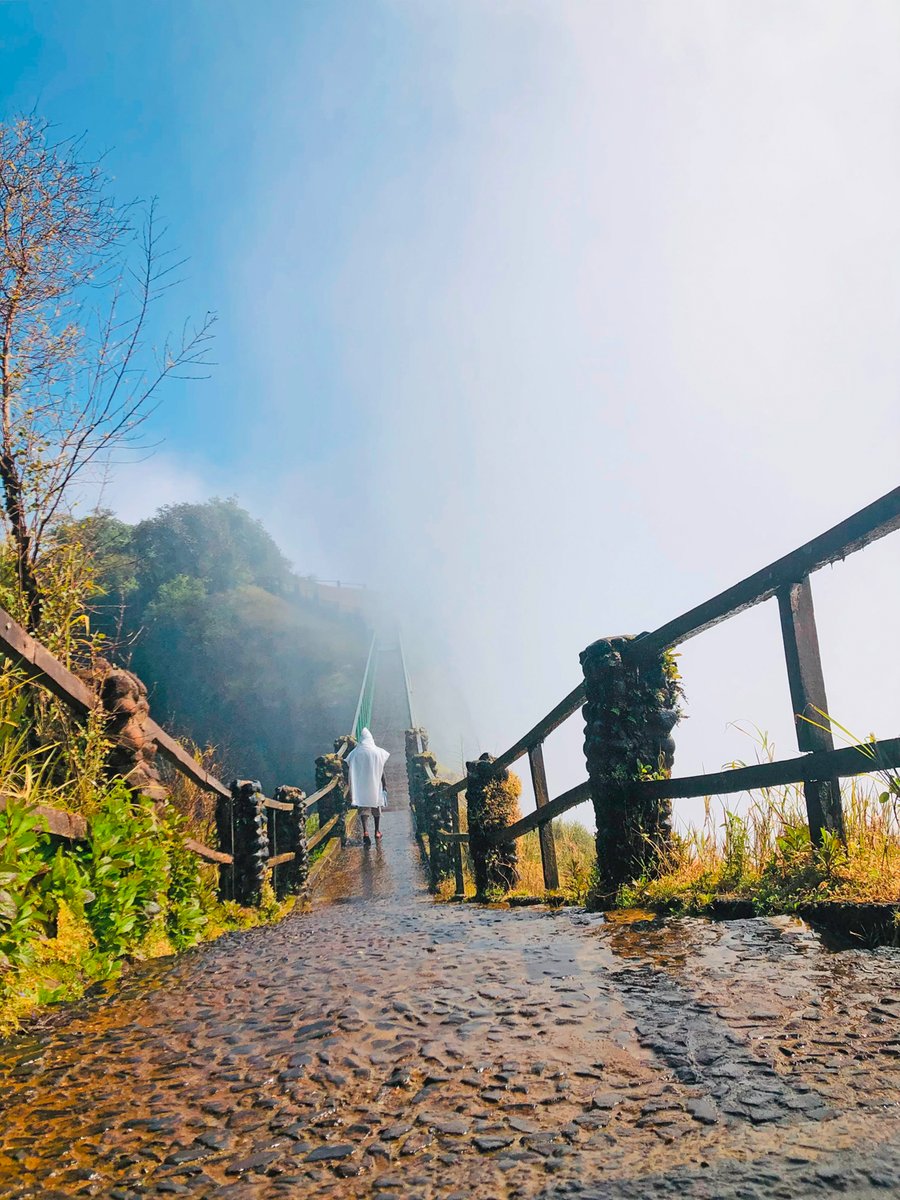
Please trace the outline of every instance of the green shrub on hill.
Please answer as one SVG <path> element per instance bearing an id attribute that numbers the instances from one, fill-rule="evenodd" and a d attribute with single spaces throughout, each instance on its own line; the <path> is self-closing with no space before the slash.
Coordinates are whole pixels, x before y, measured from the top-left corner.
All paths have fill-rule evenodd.
<path id="1" fill-rule="evenodd" d="M 153 518 L 131 527 L 104 512 L 71 526 L 70 537 L 83 540 L 94 559 L 97 586 L 101 590 L 92 607 L 93 628 L 104 636 L 112 654 L 134 670 L 148 685 L 154 718 L 199 744 L 217 745 L 231 775 L 260 779 L 267 790 L 285 782 L 311 788 L 315 760 L 351 722 L 368 650 L 368 634 L 361 618 L 300 597 L 291 568 L 263 527 L 230 499 L 165 507 Z"/>

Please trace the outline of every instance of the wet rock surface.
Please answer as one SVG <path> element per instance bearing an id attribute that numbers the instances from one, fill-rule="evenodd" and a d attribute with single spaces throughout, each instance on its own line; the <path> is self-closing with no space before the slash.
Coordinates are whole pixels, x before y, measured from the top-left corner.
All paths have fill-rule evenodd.
<path id="1" fill-rule="evenodd" d="M 881 1196 L 897 1194 L 900 1175 L 900 951 L 831 951 L 805 925 L 786 919 L 709 923 L 699 920 L 613 921 L 572 911 L 510 910 L 432 904 L 424 890 L 404 811 L 386 813 L 382 846 L 347 848 L 311 914 L 293 916 L 277 927 L 230 935 L 199 951 L 137 970 L 125 983 L 68 1011 L 65 1021 L 0 1046 L 0 1196 L 7 1197 L 347 1197 L 585 1198 Z"/>

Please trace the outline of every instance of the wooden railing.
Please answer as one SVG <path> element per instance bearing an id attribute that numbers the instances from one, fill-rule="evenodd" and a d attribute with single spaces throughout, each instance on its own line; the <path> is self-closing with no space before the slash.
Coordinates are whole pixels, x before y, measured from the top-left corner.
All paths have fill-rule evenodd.
<path id="1" fill-rule="evenodd" d="M 455 884 L 455 899 L 465 898 L 465 885 L 462 852 L 462 845 L 467 836 L 460 833 L 458 794 L 459 787 L 440 780 L 435 771 L 434 759 L 428 752 L 427 736 L 422 728 L 413 726 L 406 734 L 406 752 L 410 805 L 413 816 L 415 836 L 429 874 L 432 888 L 436 888 L 445 873 L 445 857 L 453 872 Z M 411 698 L 409 708 L 412 717 Z M 450 828 L 441 828 L 446 823 Z"/>
<path id="2" fill-rule="evenodd" d="M 843 559 L 900 528 L 900 488 L 896 488 L 837 525 L 740 582 L 650 632 L 627 639 L 613 639 L 625 666 L 658 661 L 663 653 L 755 605 L 776 597 L 780 612 L 782 637 L 800 757 L 683 778 L 670 778 L 668 769 L 652 772 L 660 777 L 642 780 L 634 762 L 620 764 L 628 782 L 618 786 L 619 796 L 611 795 L 615 788 L 600 772 L 586 748 L 589 779 L 550 800 L 543 758 L 543 743 L 551 733 L 583 706 L 590 726 L 592 702 L 602 714 L 603 696 L 591 694 L 587 677 L 505 752 L 489 762 L 497 776 L 527 754 L 537 809 L 509 826 L 480 830 L 479 841 L 486 846 L 510 843 L 532 830 L 539 829 L 545 887 L 553 890 L 559 884 L 551 822 L 584 801 L 593 800 L 598 821 L 598 849 L 603 838 L 599 823 L 611 799 L 635 809 L 678 798 L 724 794 L 803 783 L 811 838 L 819 842 L 825 829 L 844 836 L 839 779 L 900 767 L 900 737 L 835 750 L 827 718 L 828 708 L 809 576 L 824 566 Z M 475 764 L 468 763 L 468 776 L 444 787 L 458 814 L 458 797 L 471 786 Z M 467 837 L 446 826 L 434 833 L 457 845 Z"/>
<path id="3" fill-rule="evenodd" d="M 371 723 L 374 694 L 375 672 L 373 665 L 377 643 L 377 635 L 373 635 L 367 659 L 363 680 L 351 728 L 352 735 L 358 742 L 364 728 L 368 727 Z"/>
<path id="4" fill-rule="evenodd" d="M 354 743 L 350 734 L 337 740 L 334 755 L 316 760 L 331 772 L 331 778 L 309 797 L 298 788 L 280 787 L 273 799 L 263 795 L 257 782 L 237 779 L 229 786 L 214 776 L 162 727 L 148 717 L 143 723 L 143 733 L 172 767 L 202 790 L 217 797 L 215 821 L 220 847 L 214 848 L 188 837 L 183 844 L 201 859 L 219 867 L 219 896 L 246 904 L 260 904 L 265 881 L 270 880 L 278 897 L 305 889 L 311 855 L 333 839 L 344 841 L 347 797 L 343 759 Z M 26 682 L 50 692 L 80 717 L 102 707 L 100 696 L 21 627 L 9 614 L 0 608 L 0 656 L 24 668 Z M 89 822 L 82 816 L 48 806 L 35 806 L 34 811 L 48 834 L 69 841 L 82 841 L 90 836 Z M 373 637 L 362 682 L 354 722 L 358 722 L 366 701 L 371 708 L 375 641 Z M 314 815 L 319 821 L 319 828 L 307 836 L 307 824 Z M 8 801 L 0 794 L 0 809 Z"/>

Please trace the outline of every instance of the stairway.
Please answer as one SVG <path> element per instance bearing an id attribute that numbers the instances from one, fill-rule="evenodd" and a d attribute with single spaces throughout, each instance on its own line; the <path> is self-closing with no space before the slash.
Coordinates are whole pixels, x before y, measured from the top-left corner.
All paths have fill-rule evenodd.
<path id="1" fill-rule="evenodd" d="M 382 639 L 375 651 L 378 656 L 373 700 L 372 733 L 377 744 L 390 752 L 385 771 L 388 799 L 386 812 L 407 810 L 409 806 L 408 786 L 405 757 L 405 730 L 412 724 L 400 643 L 395 636 Z"/>

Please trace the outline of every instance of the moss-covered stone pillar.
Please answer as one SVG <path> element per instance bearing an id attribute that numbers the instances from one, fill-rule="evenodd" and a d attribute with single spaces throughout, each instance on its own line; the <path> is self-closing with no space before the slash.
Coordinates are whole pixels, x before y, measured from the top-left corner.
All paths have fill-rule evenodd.
<path id="1" fill-rule="evenodd" d="M 437 766 L 434 756 L 427 749 L 423 752 L 415 754 L 410 759 L 409 770 L 415 796 L 415 826 L 417 839 L 427 838 L 427 855 L 429 870 L 429 880 L 431 891 L 435 890 L 439 879 L 440 847 L 441 840 L 437 835 L 441 828 L 436 811 L 436 784 L 434 778 Z M 421 744 L 427 745 L 427 738 L 423 736 Z"/>
<path id="2" fill-rule="evenodd" d="M 424 802 L 427 819 L 430 882 L 432 890 L 436 890 L 442 881 L 450 877 L 453 872 L 453 863 L 451 855 L 452 843 L 440 835 L 452 832 L 452 823 L 447 795 L 448 785 L 444 782 L 428 778 L 424 786 Z"/>
<path id="3" fill-rule="evenodd" d="M 598 881 L 591 903 L 597 908 L 612 905 L 620 885 L 657 867 L 659 854 L 671 836 L 671 801 L 645 799 L 634 786 L 638 781 L 669 778 L 674 759 L 674 741 L 670 734 L 680 716 L 681 686 L 671 653 L 640 654 L 640 643 L 627 636 L 597 640 L 580 655 L 585 681 L 585 753 L 595 815 Z"/>
<path id="4" fill-rule="evenodd" d="M 470 854 L 472 858 L 477 897 L 484 898 L 497 891 L 508 892 L 519 880 L 517 849 L 514 841 L 492 844 L 488 836 L 506 828 L 518 818 L 518 781 L 507 769 L 497 773 L 493 758 L 485 752 L 478 760 L 467 762 L 467 811 Z"/>
<path id="5" fill-rule="evenodd" d="M 268 831 L 266 810 L 260 782 L 240 780 L 231 784 L 233 804 L 233 857 L 234 899 L 240 904 L 246 906 L 257 906 L 261 905 L 268 855 Z"/>
<path id="6" fill-rule="evenodd" d="M 307 887 L 309 864 L 306 834 L 306 796 L 302 790 L 293 786 L 282 785 L 277 788 L 273 798 L 280 803 L 292 804 L 291 811 L 286 813 L 274 812 L 275 817 L 285 817 L 280 826 L 285 832 L 284 851 L 293 850 L 294 856 L 293 862 L 286 863 L 277 871 L 276 894 L 279 900 L 288 895 L 303 895 Z"/>
<path id="7" fill-rule="evenodd" d="M 98 659 L 84 677 L 99 696 L 104 714 L 104 735 L 110 742 L 105 769 L 108 778 L 122 778 L 134 793 L 144 795 L 163 804 L 168 798 L 168 791 L 161 781 L 156 765 L 157 748 L 148 728 L 151 724 L 147 688 L 137 675 L 127 670 L 115 667 L 105 660 Z"/>
<path id="8" fill-rule="evenodd" d="M 345 759 L 340 753 L 341 748 L 347 743 L 347 754 L 356 744 L 353 738 L 348 737 L 335 740 L 333 753 L 316 758 L 316 785 L 317 791 L 335 779 L 336 785 L 329 794 L 318 802 L 319 828 L 323 827 L 334 816 L 340 817 L 333 831 L 333 836 L 340 836 L 342 846 L 346 840 L 346 814 L 351 804 Z"/>

